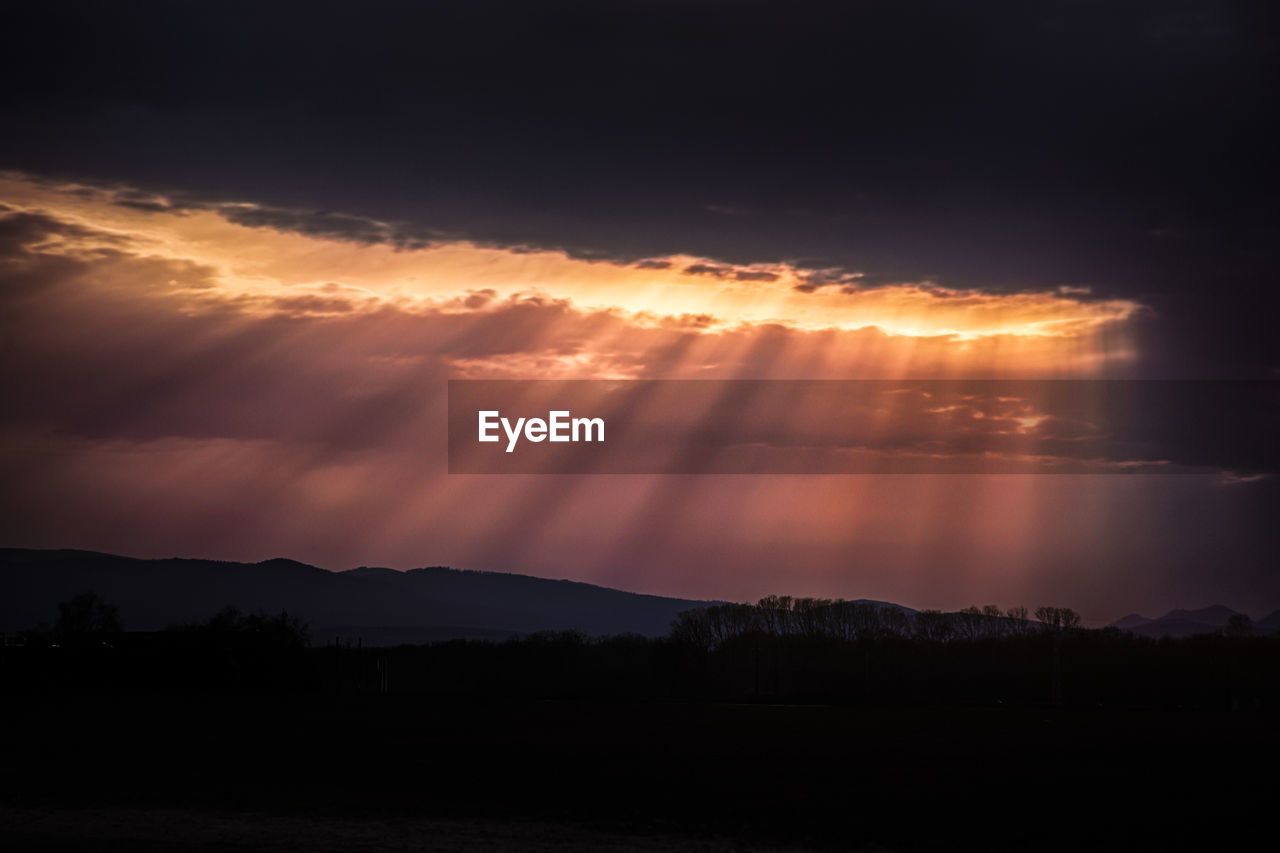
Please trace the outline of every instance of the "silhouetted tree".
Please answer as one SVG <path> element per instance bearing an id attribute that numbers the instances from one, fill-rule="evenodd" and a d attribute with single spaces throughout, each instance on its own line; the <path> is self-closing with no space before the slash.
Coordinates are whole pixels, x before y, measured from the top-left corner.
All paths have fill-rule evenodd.
<path id="1" fill-rule="evenodd" d="M 953 636 L 954 630 L 950 614 L 935 610 L 925 610 L 918 611 L 915 617 L 915 633 L 918 638 L 931 642 L 944 642 Z"/>
<path id="2" fill-rule="evenodd" d="M 671 639 L 676 643 L 705 652 L 712 648 L 714 641 L 706 608 L 699 608 L 680 612 L 673 621 L 670 634 Z"/>
<path id="3" fill-rule="evenodd" d="M 120 633 L 121 627 L 117 606 L 108 602 L 101 596 L 91 590 L 75 596 L 69 600 L 58 604 L 59 614 L 54 630 L 56 636 L 63 640 L 94 635 Z"/>
<path id="4" fill-rule="evenodd" d="M 1000 608 L 993 604 L 983 605 L 982 612 L 984 619 L 985 632 L 987 636 L 1003 637 L 1008 633 L 1006 621 Z"/>
<path id="5" fill-rule="evenodd" d="M 1036 608 L 1035 616 L 1052 636 L 1051 697 L 1053 704 L 1061 705 L 1063 701 L 1062 674 L 1061 658 L 1062 654 L 1063 636 L 1067 631 L 1079 628 L 1080 616 L 1073 609 L 1045 606 Z"/>
<path id="6" fill-rule="evenodd" d="M 1228 618 L 1224 627 L 1224 634 L 1229 637 L 1243 637 L 1250 636 L 1253 632 L 1253 624 L 1251 619 L 1245 614 L 1234 614 Z"/>
<path id="7" fill-rule="evenodd" d="M 308 624 L 282 610 L 278 616 L 272 616 L 262 611 L 245 614 L 235 607 L 228 605 L 205 622 L 182 626 L 177 630 L 223 636 L 249 636 L 280 648 L 302 648 L 308 644 Z"/>
<path id="8" fill-rule="evenodd" d="M 1028 609 L 1024 606 L 1016 606 L 1008 608 L 1005 613 L 1007 621 L 1006 626 L 1010 633 L 1017 635 L 1021 635 L 1026 634 L 1029 628 L 1028 619 Z"/>
<path id="9" fill-rule="evenodd" d="M 791 611 L 793 600 L 791 596 L 782 596 L 770 595 L 760 599 L 756 607 L 762 621 L 763 629 L 768 633 L 775 636 L 782 636 L 790 633 Z"/>
<path id="10" fill-rule="evenodd" d="M 976 606 L 969 606 L 959 611 L 956 615 L 956 621 L 961 635 L 967 640 L 975 640 L 985 635 L 986 631 L 985 619 L 981 609 Z"/>
<path id="11" fill-rule="evenodd" d="M 837 610 L 836 603 L 829 599 L 813 598 L 799 598 L 794 601 L 792 611 L 798 633 L 809 638 L 823 636 L 833 633 L 833 616 Z"/>
<path id="12" fill-rule="evenodd" d="M 1079 615 L 1073 609 L 1047 606 L 1041 606 L 1036 609 L 1035 614 L 1036 619 L 1047 629 L 1058 630 L 1069 630 L 1079 627 L 1080 621 Z"/>
<path id="13" fill-rule="evenodd" d="M 881 609 L 869 603 L 860 603 L 852 606 L 849 615 L 854 634 L 859 639 L 872 639 L 888 629 L 886 620 L 882 619 Z"/>
<path id="14" fill-rule="evenodd" d="M 877 608 L 883 633 L 904 637 L 910 634 L 911 627 L 911 619 L 907 613 L 897 608 Z"/>

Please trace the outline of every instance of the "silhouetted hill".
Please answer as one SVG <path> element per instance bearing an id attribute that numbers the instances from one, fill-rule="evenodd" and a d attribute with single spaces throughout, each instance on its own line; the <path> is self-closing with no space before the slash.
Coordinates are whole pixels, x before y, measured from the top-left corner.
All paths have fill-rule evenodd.
<path id="1" fill-rule="evenodd" d="M 1219 631 L 1224 628 L 1229 618 L 1239 612 L 1222 605 L 1215 605 L 1195 610 L 1175 609 L 1155 619 L 1150 619 L 1135 613 L 1113 622 L 1111 626 L 1145 636 L 1154 637 L 1182 637 Z M 1255 630 L 1265 633 L 1273 633 L 1280 625 L 1280 610 L 1255 623 Z"/>
<path id="2" fill-rule="evenodd" d="M 159 630 L 174 624 L 204 620 L 224 606 L 277 613 L 284 609 L 310 623 L 317 643 L 338 636 L 381 644 L 424 641 L 454 637 L 495 638 L 543 630 L 577 630 L 592 635 L 634 632 L 649 636 L 665 635 L 678 612 L 714 603 L 631 593 L 577 582 L 436 567 L 404 571 L 366 567 L 335 573 L 289 559 L 274 559 L 252 564 L 194 559 L 144 560 L 86 551 L 0 549 L 0 630 L 20 630 L 56 620 L 58 603 L 90 588 L 119 606 L 121 619 L 127 631 Z"/>
<path id="3" fill-rule="evenodd" d="M 1186 621 L 1200 624 L 1211 625 L 1217 628 L 1223 627 L 1231 616 L 1238 615 L 1237 611 L 1222 605 L 1215 605 L 1195 610 L 1175 609 L 1165 614 L 1161 620 Z"/>
<path id="4" fill-rule="evenodd" d="M 1111 627 L 1118 628 L 1124 630 L 1132 630 L 1145 625 L 1149 624 L 1155 620 L 1133 613 L 1111 623 Z"/>

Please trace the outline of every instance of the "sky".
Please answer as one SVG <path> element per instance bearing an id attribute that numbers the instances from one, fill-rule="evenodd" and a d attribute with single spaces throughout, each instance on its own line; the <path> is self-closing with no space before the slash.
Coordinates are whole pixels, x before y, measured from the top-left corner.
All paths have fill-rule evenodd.
<path id="1" fill-rule="evenodd" d="M 1127 614 L 1224 603 L 1258 617 L 1280 606 L 1276 478 L 1233 462 L 1231 429 L 1252 436 L 1258 425 L 1221 410 L 1180 410 L 1179 457 L 1198 473 L 802 476 L 449 474 L 445 444 L 448 379 L 922 379 L 1275 381 L 1280 376 L 1275 307 L 1277 14 L 1264 2 L 847 3 L 627 2 L 607 4 L 30 4 L 9 11 L 0 141 L 0 369 L 3 544 L 246 560 L 286 556 L 329 568 L 440 565 L 563 577 L 656 594 L 749 601 L 769 593 L 879 599 L 947 610 L 980 603 L 1074 606 L 1093 625 Z M 961 432 L 1064 439 L 1062 421 L 1005 401 L 1003 414 L 964 402 L 922 410 Z M 887 422 L 892 435 L 915 435 L 920 413 Z"/>

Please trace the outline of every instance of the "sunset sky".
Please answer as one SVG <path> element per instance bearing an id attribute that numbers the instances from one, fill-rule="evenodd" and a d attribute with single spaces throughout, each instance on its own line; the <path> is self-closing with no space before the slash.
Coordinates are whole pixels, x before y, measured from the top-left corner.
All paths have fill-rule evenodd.
<path id="1" fill-rule="evenodd" d="M 282 555 L 328 568 L 441 565 L 569 578 L 654 594 L 750 601 L 768 593 L 885 599 L 920 608 L 1059 603 L 1098 625 L 1127 614 L 1222 603 L 1260 617 L 1280 606 L 1280 492 L 1271 468 L 1242 467 L 1190 427 L 1168 464 L 1193 473 L 817 475 L 449 475 L 445 435 L 448 379 L 923 379 L 1272 381 L 1280 378 L 1276 323 L 1276 16 L 1261 3 L 799 4 L 637 2 L 614 4 L 305 5 L 129 6 L 10 13 L 0 140 L 1 467 L 4 483 L 0 544 L 253 561 Z M 879 419 L 885 435 L 906 435 L 945 416 L 961 433 L 1082 441 L 1026 399 L 1002 398 L 995 409 L 961 399 Z M 1206 405 L 1198 416 L 1230 431 L 1237 417 Z M 1094 421 L 1090 435 L 1115 438 L 1116 426 Z"/>

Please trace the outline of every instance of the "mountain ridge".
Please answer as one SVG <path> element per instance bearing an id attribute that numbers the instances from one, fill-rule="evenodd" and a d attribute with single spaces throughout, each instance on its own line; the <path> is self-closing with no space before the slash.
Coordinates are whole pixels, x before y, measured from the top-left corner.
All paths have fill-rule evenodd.
<path id="1" fill-rule="evenodd" d="M 0 548 L 0 630 L 22 630 L 56 618 L 58 602 L 91 588 L 119 606 L 122 620 L 128 630 L 159 630 L 174 624 L 204 620 L 225 606 L 272 612 L 286 610 L 312 624 L 313 636 L 323 637 L 336 630 L 438 636 L 504 636 L 544 630 L 577 630 L 589 634 L 639 633 L 648 636 L 664 635 L 679 611 L 720 603 L 631 592 L 576 581 L 441 567 L 426 567 L 404 571 L 366 566 L 335 572 L 282 557 L 253 563 L 185 558 L 144 559 L 73 549 L 44 550 Z"/>
<path id="2" fill-rule="evenodd" d="M 367 565 L 336 572 L 280 556 L 254 563 L 181 557 L 144 559 L 85 550 L 0 548 L 0 631 L 24 630 L 56 619 L 58 602 L 91 588 L 118 605 L 127 630 L 159 630 L 176 624 L 203 621 L 228 604 L 244 610 L 287 611 L 311 624 L 313 639 L 323 642 L 335 637 L 369 636 L 377 644 L 451 638 L 498 638 L 542 631 L 573 630 L 592 635 L 635 633 L 647 636 L 664 636 L 678 612 L 724 602 L 669 597 L 616 589 L 580 581 L 433 565 L 405 570 Z M 1108 626 L 1152 638 L 1220 632 L 1236 611 L 1221 604 L 1192 610 L 1176 609 L 1152 619 L 1133 612 Z M 1255 632 L 1269 634 L 1280 630 L 1279 609 L 1253 623 Z M 891 602 L 859 598 L 855 600 L 914 614 L 915 609 Z"/>
<path id="3" fill-rule="evenodd" d="M 1169 611 L 1159 617 L 1149 618 L 1134 612 L 1113 622 L 1107 626 L 1143 636 L 1156 638 L 1165 637 L 1182 637 L 1206 633 L 1213 633 L 1223 630 L 1232 616 L 1246 615 L 1224 605 L 1216 604 L 1193 610 L 1178 608 Z M 1255 633 L 1271 634 L 1280 629 L 1280 609 L 1257 620 L 1251 620 Z"/>

